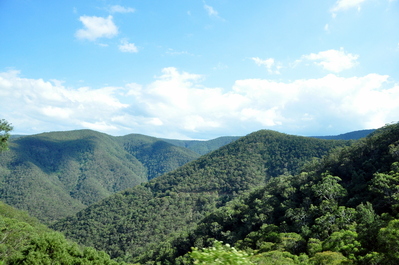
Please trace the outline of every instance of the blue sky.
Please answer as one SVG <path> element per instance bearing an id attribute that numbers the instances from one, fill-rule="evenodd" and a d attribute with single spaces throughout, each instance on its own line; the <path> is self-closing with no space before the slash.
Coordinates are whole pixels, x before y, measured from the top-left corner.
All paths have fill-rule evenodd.
<path id="1" fill-rule="evenodd" d="M 255 1 L 221 0 L 128 1 L 94 0 L 78 1 L 2 0 L 0 4 L 0 117 L 12 123 L 15 134 L 32 134 L 50 131 L 91 129 L 114 135 L 138 133 L 159 137 L 182 139 L 209 139 L 226 135 L 244 135 L 260 129 L 270 129 L 297 135 L 333 135 L 355 130 L 381 127 L 385 124 L 398 121 L 399 109 L 399 0 L 351 0 Z"/>

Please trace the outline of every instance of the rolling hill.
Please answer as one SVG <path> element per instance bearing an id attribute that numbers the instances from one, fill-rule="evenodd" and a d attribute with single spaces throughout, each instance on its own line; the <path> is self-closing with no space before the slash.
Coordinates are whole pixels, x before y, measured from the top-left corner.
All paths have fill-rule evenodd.
<path id="1" fill-rule="evenodd" d="M 299 174 L 280 176 L 270 180 L 266 185 L 236 198 L 209 214 L 199 222 L 197 227 L 191 231 L 183 233 L 159 245 L 150 252 L 146 252 L 138 261 L 147 264 L 192 264 L 192 257 L 211 263 L 218 257 L 221 265 L 224 259 L 243 264 L 398 264 L 399 221 L 398 217 L 399 203 L 399 124 L 392 124 L 377 130 L 367 137 L 355 142 L 350 146 L 336 149 L 322 159 L 307 164 Z M 196 250 L 196 256 L 189 253 L 194 246 Z M 230 244 L 224 246 L 214 240 Z"/>
<path id="2" fill-rule="evenodd" d="M 334 140 L 357 140 L 363 138 L 367 136 L 375 131 L 375 129 L 369 129 L 365 130 L 360 130 L 346 133 L 337 135 L 327 136 L 312 136 L 312 137 L 321 139 Z"/>
<path id="3" fill-rule="evenodd" d="M 186 148 L 191 150 L 201 155 L 203 155 L 211 152 L 218 149 L 223 146 L 228 144 L 240 138 L 239 136 L 222 136 L 224 137 L 220 137 L 213 139 L 204 141 L 196 140 L 185 140 L 165 139 L 161 139 L 163 140 L 174 145 Z"/>
<path id="4" fill-rule="evenodd" d="M 241 194 L 257 187 L 264 186 L 269 180 L 282 174 L 296 174 L 306 161 L 316 157 L 320 158 L 335 147 L 348 145 L 348 141 L 325 140 L 288 135 L 272 131 L 262 130 L 241 138 L 193 161 L 171 172 L 158 177 L 150 181 L 118 193 L 96 203 L 81 211 L 72 217 L 68 217 L 54 224 L 52 228 L 64 232 L 68 238 L 75 240 L 82 244 L 106 251 L 113 258 L 118 258 L 133 262 L 141 255 L 152 252 L 158 245 L 172 234 L 192 230 L 201 219 L 213 210 Z"/>
<path id="5" fill-rule="evenodd" d="M 79 130 L 64 132 L 54 132 L 16 138 L 11 140 L 9 145 L 10 150 L 0 154 L 0 200 L 19 209 L 26 210 L 33 216 L 47 223 L 75 213 L 89 205 L 120 191 L 134 186 L 174 169 L 200 156 L 189 150 L 166 143 L 155 138 L 138 135 L 130 135 L 122 137 L 115 137 L 89 130 Z"/>

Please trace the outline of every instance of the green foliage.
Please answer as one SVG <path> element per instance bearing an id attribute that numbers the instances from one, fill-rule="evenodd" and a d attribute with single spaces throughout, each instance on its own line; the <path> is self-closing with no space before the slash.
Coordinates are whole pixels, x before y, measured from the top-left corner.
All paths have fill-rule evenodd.
<path id="1" fill-rule="evenodd" d="M 106 265 L 119 264 L 116 262 L 111 260 L 108 255 L 103 252 L 98 252 L 92 248 L 86 248 L 82 251 L 77 244 L 67 242 L 61 233 L 52 232 L 32 237 L 30 241 L 21 251 L 21 252 L 9 258 L 9 264 L 66 264 L 64 265 L 73 264 L 87 264 Z"/>
<path id="2" fill-rule="evenodd" d="M 341 181 L 341 179 L 340 178 L 336 176 L 332 176 L 328 174 L 323 174 L 322 176 L 322 180 L 318 183 L 312 187 L 314 193 L 323 200 L 332 201 L 334 201 L 346 195 L 346 190 L 339 184 L 337 183 Z"/>
<path id="3" fill-rule="evenodd" d="M 148 180 L 152 179 L 175 169 L 201 156 L 197 153 L 188 149 L 173 145 L 163 140 L 152 137 L 136 134 L 131 134 L 117 138 L 118 140 L 125 150 L 136 158 L 146 167 L 147 171 Z"/>
<path id="4" fill-rule="evenodd" d="M 199 156 L 186 149 L 173 146 L 169 144 L 147 136 L 132 135 L 124 137 L 114 137 L 104 134 L 88 130 L 65 132 L 54 132 L 16 138 L 10 141 L 10 151 L 0 154 L 0 199 L 13 206 L 27 211 L 32 215 L 47 223 L 49 223 L 75 213 L 83 209 L 87 206 L 122 190 L 135 186 L 153 177 L 174 169 Z M 136 144 L 142 141 L 146 144 Z"/>
<path id="5" fill-rule="evenodd" d="M 0 119 L 0 152 L 8 149 L 8 140 L 10 136 L 9 132 L 14 128 L 5 120 L 4 119 Z"/>
<path id="6" fill-rule="evenodd" d="M 236 248 L 258 256 L 278 256 L 283 264 L 397 264 L 399 222 L 394 218 L 398 212 L 398 180 L 399 156 L 397 151 L 399 144 L 399 124 L 392 124 L 375 132 L 367 138 L 357 141 L 350 146 L 337 149 L 318 161 L 304 167 L 306 171 L 292 175 L 286 174 L 271 179 L 263 186 L 249 192 L 245 192 L 204 217 L 192 231 L 181 235 L 170 241 L 170 248 L 179 250 L 157 258 L 147 257 L 145 261 L 167 261 L 173 263 L 173 258 L 184 255 L 189 247 L 208 248 L 213 239 L 228 243 Z M 179 258 L 174 261 L 178 264 Z"/>
<path id="7" fill-rule="evenodd" d="M 0 201 L 0 264 L 93 264 L 108 264 L 110 265 L 119 263 L 111 260 L 107 254 L 103 252 L 99 252 L 92 248 L 87 248 L 81 247 L 74 243 L 67 241 L 61 233 L 54 232 L 38 222 L 36 219 L 5 204 Z"/>
<path id="8" fill-rule="evenodd" d="M 357 232 L 348 230 L 340 230 L 342 231 L 335 232 L 330 236 L 323 242 L 323 250 L 328 251 L 340 252 L 341 253 L 352 260 L 356 260 L 355 255 L 360 252 L 361 243 L 357 240 L 358 236 Z"/>
<path id="9" fill-rule="evenodd" d="M 241 137 L 235 136 L 227 136 L 223 137 L 219 137 L 215 139 L 205 141 L 195 140 L 179 140 L 165 139 L 161 139 L 163 140 L 177 146 L 184 147 L 197 153 L 201 155 L 204 155 L 220 148 L 221 147 L 226 145 L 240 138 Z"/>
<path id="10" fill-rule="evenodd" d="M 397 219 L 396 219 L 389 222 L 387 227 L 383 228 L 381 228 L 378 234 L 378 242 L 380 246 L 380 248 L 385 257 L 384 258 L 384 264 L 398 264 L 399 262 L 399 220 Z"/>
<path id="11" fill-rule="evenodd" d="M 344 141 L 330 141 L 287 135 L 271 131 L 260 131 L 244 137 L 173 171 L 153 179 L 149 182 L 110 197 L 82 211 L 77 215 L 56 223 L 52 227 L 63 232 L 69 237 L 83 244 L 104 250 L 112 256 L 144 263 L 152 259 L 160 262 L 167 259 L 171 262 L 174 258 L 188 252 L 193 240 L 198 242 L 198 247 L 202 247 L 200 237 L 182 239 L 174 234 L 193 230 L 198 222 L 213 210 L 224 205 L 239 195 L 257 187 L 265 185 L 268 180 L 276 177 L 280 174 L 297 173 L 306 160 L 315 157 L 320 157 L 335 147 L 349 144 Z M 246 233 L 254 220 L 236 221 L 228 216 L 223 216 L 224 221 L 234 220 L 228 226 L 243 228 L 236 233 Z M 284 196 L 289 197 L 296 192 L 286 182 L 277 180 L 280 190 L 284 190 Z M 219 225 L 204 227 L 203 233 L 209 231 L 215 235 L 220 233 Z M 219 224 L 223 221 L 212 215 L 208 218 L 215 218 L 211 223 Z M 227 234 L 232 228 L 223 231 L 226 237 L 235 237 L 234 233 Z M 235 207 L 247 207 L 238 202 Z M 231 216 L 238 210 L 232 209 Z M 166 240 L 171 240 L 164 244 L 159 243 Z M 264 207 L 270 207 L 265 203 Z"/>
<path id="12" fill-rule="evenodd" d="M 322 252 L 316 253 L 314 257 L 310 259 L 311 264 L 318 265 L 329 265 L 348 264 L 352 264 L 347 258 L 340 253 L 339 252 L 325 251 L 326 252 Z"/>

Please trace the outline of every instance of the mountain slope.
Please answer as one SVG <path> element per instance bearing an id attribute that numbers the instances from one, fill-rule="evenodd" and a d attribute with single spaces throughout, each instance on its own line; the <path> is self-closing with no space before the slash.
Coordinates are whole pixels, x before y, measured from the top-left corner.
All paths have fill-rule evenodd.
<path id="1" fill-rule="evenodd" d="M 334 140 L 357 140 L 366 137 L 370 134 L 376 130 L 374 129 L 370 129 L 366 130 L 360 130 L 346 133 L 338 135 L 328 136 L 312 136 L 312 137 L 321 139 Z"/>
<path id="2" fill-rule="evenodd" d="M 140 154 L 139 159 L 134 156 L 136 153 L 127 151 L 124 147 L 128 143 L 132 142 L 134 137 L 120 138 L 89 130 L 80 130 L 65 132 L 55 132 L 17 138 L 10 141 L 10 151 L 0 154 L 0 199 L 17 208 L 26 210 L 32 215 L 47 223 L 75 213 L 89 205 L 122 190 L 132 187 L 146 181 L 151 177 L 161 174 L 178 167 L 198 156 L 186 149 L 169 146 L 158 148 L 153 144 L 149 158 L 143 163 L 139 160 L 146 155 L 149 144 L 144 148 L 138 145 L 135 150 Z M 155 168 L 149 165 L 156 164 L 162 159 L 162 164 Z M 147 139 L 144 135 L 139 139 Z M 179 157 L 174 161 L 174 156 Z M 168 149 L 174 151 L 168 153 Z"/>
<path id="3" fill-rule="evenodd" d="M 399 124 L 393 124 L 380 129 L 350 146 L 335 150 L 330 154 L 317 162 L 310 162 L 300 174 L 280 176 L 269 181 L 265 186 L 237 198 L 205 217 L 191 233 L 178 236 L 171 240 L 158 245 L 155 251 L 146 253 L 139 261 L 151 264 L 160 261 L 169 264 L 179 263 L 189 257 L 180 257 L 190 251 L 192 247 L 208 247 L 214 239 L 224 242 L 251 253 L 255 253 L 254 259 L 261 259 L 266 264 L 285 262 L 281 264 L 298 264 L 300 259 L 305 264 L 340 264 L 337 259 L 347 262 L 341 264 L 398 264 L 399 258 L 397 254 L 399 235 L 399 221 L 398 217 L 399 203 Z"/>
<path id="4" fill-rule="evenodd" d="M 83 244 L 107 251 L 111 256 L 132 260 L 143 253 L 147 253 L 173 233 L 191 229 L 210 211 L 224 204 L 241 193 L 265 184 L 267 180 L 280 174 L 296 173 L 305 161 L 314 157 L 320 157 L 335 147 L 349 144 L 344 141 L 332 141 L 287 135 L 271 131 L 260 131 L 242 138 L 171 172 L 143 184 L 114 195 L 99 202 L 78 213 L 75 217 L 69 217 L 53 225 L 54 229 L 64 232 L 67 236 Z"/>
<path id="5" fill-rule="evenodd" d="M 188 149 L 173 145 L 165 141 L 156 138 L 138 134 L 132 134 L 120 137 L 116 137 L 125 150 L 139 160 L 147 169 L 147 177 L 149 180 L 173 170 L 190 161 L 197 159 L 200 155 L 197 153 Z"/>
<path id="6" fill-rule="evenodd" d="M 80 247 L 75 243 L 68 242 L 61 233 L 54 232 L 42 224 L 36 219 L 31 217 L 24 212 L 19 211 L 7 205 L 0 201 L 0 236 L 1 240 L 0 251 L 0 264 L 104 264 L 115 265 L 120 263 L 111 260 L 107 254 L 95 250 L 91 248 Z"/>
<path id="7" fill-rule="evenodd" d="M 223 136 L 225 137 L 220 137 L 213 139 L 205 141 L 193 140 L 183 140 L 165 139 L 161 139 L 163 140 L 177 146 L 184 147 L 193 151 L 201 155 L 203 155 L 211 152 L 240 138 L 241 137 L 235 136 Z"/>

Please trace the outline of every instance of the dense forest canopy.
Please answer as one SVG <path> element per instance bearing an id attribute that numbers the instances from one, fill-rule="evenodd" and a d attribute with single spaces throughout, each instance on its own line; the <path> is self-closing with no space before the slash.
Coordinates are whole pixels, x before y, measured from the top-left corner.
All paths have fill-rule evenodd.
<path id="1" fill-rule="evenodd" d="M 98 169 L 93 166 L 93 172 L 110 171 L 114 177 L 123 169 L 112 167 L 111 161 L 132 170 L 131 160 L 138 165 L 145 179 L 154 178 L 120 192 L 113 185 L 112 196 L 94 203 L 74 216 L 55 223 L 52 227 L 65 233 L 69 239 L 43 225 L 37 219 L 0 202 L 0 264 L 124 264 L 129 261 L 138 264 L 392 264 L 398 264 L 399 199 L 397 187 L 399 183 L 399 124 L 392 124 L 373 132 L 369 136 L 358 141 L 335 141 L 293 136 L 265 130 L 259 131 L 231 142 L 217 150 L 188 163 L 200 155 L 160 139 L 139 135 L 116 137 L 85 130 L 72 133 L 51 133 L 32 137 L 20 137 L 13 140 L 7 155 L 2 154 L 0 173 L 11 173 L 4 165 L 25 165 L 25 171 L 20 168 L 19 180 L 33 186 L 39 195 L 44 190 L 43 183 L 32 178 L 29 183 L 29 174 L 41 174 L 48 183 L 62 175 L 62 165 L 72 157 L 77 162 L 85 161 L 80 167 L 103 160 L 109 162 Z M 71 182 L 65 179 L 62 187 L 72 187 Z M 10 183 L 3 175 L 1 185 Z M 59 196 L 60 189 L 47 197 Z M 7 189 L 0 187 L 5 195 Z M 49 178 L 42 173 L 51 173 Z M 93 195 L 89 189 L 86 195 Z M 74 243 L 70 239 L 85 245 Z"/>
<path id="2" fill-rule="evenodd" d="M 199 155 L 187 149 L 175 146 L 152 137 L 136 135 L 131 135 L 123 137 L 115 137 L 89 130 L 80 130 L 65 132 L 54 132 L 22 137 L 11 139 L 9 144 L 10 150 L 0 154 L 0 199 L 13 206 L 27 211 L 34 216 L 47 223 L 75 213 L 89 205 L 120 191 L 137 185 L 159 175 L 163 174 L 199 157 Z"/>
<path id="3" fill-rule="evenodd" d="M 80 243 L 106 251 L 114 258 L 118 257 L 130 261 L 145 253 L 151 253 L 158 244 L 167 239 L 170 234 L 193 229 L 199 221 L 214 209 L 223 205 L 243 192 L 265 185 L 269 179 L 284 174 L 295 174 L 306 161 L 313 158 L 320 158 L 333 148 L 349 145 L 349 141 L 339 141 L 325 140 L 288 135 L 272 131 L 262 130 L 241 138 L 215 151 L 166 174 L 128 190 L 121 192 L 90 206 L 73 217 L 69 217 L 53 225 L 54 229 L 64 232 L 68 237 Z"/>
<path id="4" fill-rule="evenodd" d="M 186 264 L 195 260 L 200 264 L 219 264 L 214 262 L 219 256 L 226 261 L 233 260 L 233 264 L 399 264 L 399 215 L 399 124 L 393 124 L 380 129 L 369 136 L 356 142 L 350 146 L 337 149 L 328 155 L 317 161 L 310 161 L 299 174 L 285 174 L 271 180 L 264 186 L 236 198 L 209 214 L 199 222 L 195 230 L 172 237 L 157 247 L 155 251 L 145 253 L 139 261 L 148 265 L 160 260 L 165 264 Z"/>

